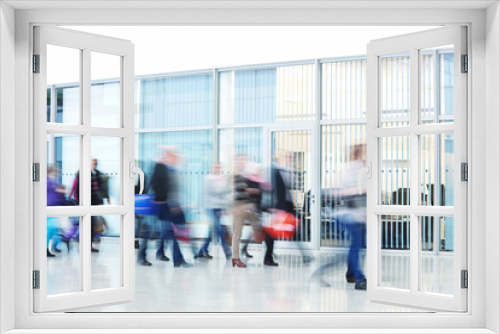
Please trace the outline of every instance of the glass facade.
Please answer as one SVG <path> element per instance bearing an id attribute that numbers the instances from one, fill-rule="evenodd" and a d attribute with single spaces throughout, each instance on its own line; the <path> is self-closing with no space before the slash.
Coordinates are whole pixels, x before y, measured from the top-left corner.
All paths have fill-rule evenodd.
<path id="1" fill-rule="evenodd" d="M 176 76 L 172 77 L 164 76 L 140 78 L 136 80 L 136 107 L 138 115 L 136 128 L 165 128 L 191 126 L 200 126 L 213 124 L 214 97 L 213 80 L 213 74 L 202 74 L 204 75 L 180 76 Z"/>
<path id="2" fill-rule="evenodd" d="M 276 147 L 273 142 L 278 134 L 293 158 L 294 168 L 302 163 L 307 172 L 296 168 L 304 185 L 292 190 L 299 206 L 296 210 L 307 223 L 307 230 L 301 233 L 306 237 L 294 241 L 310 242 L 313 228 L 319 235 L 319 247 L 349 247 L 349 232 L 334 217 L 342 205 L 342 198 L 336 190 L 341 186 L 341 177 L 352 158 L 354 146 L 366 143 L 366 60 L 363 56 L 289 64 L 252 66 L 240 69 L 225 69 L 183 74 L 162 74 L 137 77 L 135 82 L 136 160 L 146 175 L 146 186 L 150 179 L 162 145 L 175 146 L 181 156 L 180 172 L 183 191 L 182 198 L 187 220 L 195 225 L 209 220 L 203 208 L 203 178 L 209 174 L 213 163 L 220 160 L 223 174 L 233 174 L 235 156 L 241 155 L 269 170 L 273 165 Z M 421 122 L 453 122 L 453 54 L 447 48 L 436 50 L 422 50 Z M 453 137 L 444 135 L 426 138 L 421 154 L 428 156 L 420 171 L 411 171 L 421 174 L 424 205 L 453 205 Z M 383 97 L 381 121 L 383 128 L 408 125 L 409 92 L 407 82 L 409 63 L 406 53 L 381 57 Z M 381 173 L 380 205 L 408 205 L 408 169 L 409 141 L 405 137 L 382 138 L 383 145 Z M 52 84 L 47 90 L 47 121 L 70 123 L 79 117 L 79 86 L 71 84 Z M 99 99 L 103 90 L 119 92 L 119 81 L 101 79 L 92 84 L 92 115 L 97 114 L 104 126 L 114 127 L 117 102 Z M 386 249 L 408 249 L 408 223 L 405 217 L 382 217 L 382 233 Z M 453 230 L 453 220 L 445 216 L 435 229 L 431 219 L 422 219 L 422 229 L 434 235 L 428 249 L 453 250 L 453 240 L 447 241 Z M 317 196 L 321 198 L 318 222 L 312 222 L 308 201 L 314 181 L 309 176 L 319 174 Z M 58 156 L 48 157 L 49 163 L 58 163 L 62 158 L 71 161 L 71 150 L 62 145 Z M 67 166 L 59 166 L 68 188 L 77 170 L 68 170 Z M 102 172 L 112 180 L 117 177 L 119 170 L 111 167 L 107 171 L 103 159 Z M 297 141 L 296 131 L 306 131 L 310 137 L 305 146 Z M 48 136 L 48 145 L 60 145 L 57 136 Z M 110 230 L 118 236 L 119 220 L 116 227 L 110 226 Z M 319 158 L 319 164 L 312 160 L 315 155 Z M 441 244 L 434 246 L 439 237 Z"/>
<path id="3" fill-rule="evenodd" d="M 139 149 L 139 164 L 144 172 L 147 185 L 151 177 L 158 159 L 159 147 L 164 145 L 171 146 L 175 146 L 181 155 L 181 160 L 179 165 L 180 179 L 180 186 L 183 190 L 181 194 L 181 203 L 185 208 L 186 220 L 193 222 L 202 222 L 207 219 L 202 209 L 203 205 L 202 189 L 204 177 L 209 174 L 213 158 L 212 130 L 202 130 L 200 131 L 148 132 L 140 133 L 137 140 Z"/>
<path id="4" fill-rule="evenodd" d="M 276 89 L 277 81 L 277 69 L 263 69 L 261 70 L 229 71 L 220 73 L 220 124 L 243 124 L 272 122 L 276 119 L 277 99 Z"/>
<path id="5" fill-rule="evenodd" d="M 315 68 L 313 64 L 303 64 L 305 65 L 283 66 L 254 70 L 224 71 L 220 73 L 220 124 L 240 124 L 286 122 L 314 120 L 315 116 Z"/>

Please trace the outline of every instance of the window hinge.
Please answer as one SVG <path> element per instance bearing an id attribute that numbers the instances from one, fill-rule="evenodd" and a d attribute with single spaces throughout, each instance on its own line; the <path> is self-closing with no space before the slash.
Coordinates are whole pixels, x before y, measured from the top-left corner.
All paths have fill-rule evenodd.
<path id="1" fill-rule="evenodd" d="M 468 287 L 468 271 L 466 270 L 461 270 L 461 288 L 463 289 L 467 289 Z"/>
<path id="2" fill-rule="evenodd" d="M 468 164 L 466 163 L 461 163 L 461 181 L 468 181 Z"/>
<path id="3" fill-rule="evenodd" d="M 462 55 L 461 56 L 461 73 L 468 73 L 468 55 L 464 55 L 466 54 Z"/>
<path id="4" fill-rule="evenodd" d="M 40 181 L 40 164 L 38 163 L 34 163 L 33 166 L 33 181 L 38 182 Z"/>
<path id="5" fill-rule="evenodd" d="M 33 73 L 40 73 L 40 55 L 36 54 L 34 54 L 33 57 Z"/>
<path id="6" fill-rule="evenodd" d="M 33 289 L 40 289 L 40 271 L 38 270 L 34 270 L 33 273 Z"/>

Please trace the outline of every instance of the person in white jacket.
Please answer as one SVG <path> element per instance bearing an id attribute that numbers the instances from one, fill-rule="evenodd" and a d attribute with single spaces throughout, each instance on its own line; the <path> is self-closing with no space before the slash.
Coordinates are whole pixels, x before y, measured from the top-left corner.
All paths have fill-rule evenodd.
<path id="1" fill-rule="evenodd" d="M 345 166 L 341 181 L 342 188 L 341 192 L 344 202 L 344 210 L 341 211 L 337 219 L 342 222 L 347 226 L 350 233 L 350 245 L 348 257 L 348 269 L 346 273 L 346 280 L 350 283 L 355 283 L 355 290 L 366 290 L 367 285 L 367 281 L 360 264 L 359 257 L 359 252 L 364 242 L 364 230 L 366 226 L 366 187 L 363 183 L 360 194 L 358 191 L 357 183 L 359 169 L 363 166 L 365 148 L 365 144 L 358 144 L 353 146 L 351 159 Z"/>
<path id="2" fill-rule="evenodd" d="M 227 260 L 232 258 L 231 250 L 226 240 L 223 229 L 221 225 L 221 218 L 229 204 L 230 187 L 228 178 L 221 174 L 221 164 L 217 162 L 213 166 L 211 173 L 205 177 L 204 184 L 204 203 L 212 222 L 212 224 L 206 239 L 198 253 L 195 257 L 211 259 L 213 258 L 209 253 L 209 246 L 212 239 L 213 230 L 215 230 L 216 236 L 220 237 L 220 241 Z"/>

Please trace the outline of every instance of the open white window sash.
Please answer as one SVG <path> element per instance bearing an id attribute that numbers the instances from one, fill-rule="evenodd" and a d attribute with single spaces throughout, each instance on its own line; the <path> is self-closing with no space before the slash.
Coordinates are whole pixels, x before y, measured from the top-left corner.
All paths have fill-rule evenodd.
<path id="1" fill-rule="evenodd" d="M 133 114 L 134 94 L 133 44 L 129 41 L 52 27 L 39 26 L 34 28 L 34 54 L 39 56 L 39 73 L 33 73 L 34 91 L 34 163 L 40 163 L 39 182 L 34 182 L 34 270 L 40 271 L 39 288 L 34 290 L 34 312 L 63 311 L 100 306 L 132 301 L 135 293 L 134 270 L 134 183 L 129 170 L 130 163 L 134 161 L 134 118 Z M 46 114 L 47 92 L 47 45 L 61 46 L 80 50 L 80 78 L 79 123 L 74 125 L 68 124 L 47 123 Z M 47 296 L 47 217 L 80 217 L 79 264 L 79 292 Z M 47 155 L 46 136 L 52 134 L 79 135 L 80 205 L 73 206 L 47 207 Z M 120 91 L 120 128 L 91 127 L 91 52 L 96 52 L 119 56 L 121 60 Z M 91 217 L 103 215 L 121 215 L 120 242 L 120 286 L 115 288 L 91 290 Z M 101 136 L 119 138 L 121 143 L 120 162 L 120 201 L 119 205 L 103 206 L 91 206 L 91 136 Z"/>
<path id="2" fill-rule="evenodd" d="M 367 180 L 367 245 L 368 299 L 374 302 L 388 303 L 430 310 L 467 311 L 467 290 L 461 287 L 461 271 L 467 269 L 466 255 L 467 251 L 466 233 L 467 213 L 467 182 L 461 181 L 461 163 L 467 163 L 467 135 L 466 120 L 467 98 L 466 74 L 461 73 L 461 56 L 467 54 L 466 41 L 466 27 L 446 27 L 407 35 L 373 41 L 368 45 L 367 70 L 367 161 L 372 163 L 372 177 Z M 454 56 L 454 123 L 421 124 L 421 50 L 453 44 Z M 422 274 L 422 231 L 419 220 L 423 216 L 445 216 L 454 218 L 453 282 L 453 295 L 448 295 L 425 292 L 421 290 Z M 454 177 L 454 206 L 422 206 L 420 196 L 421 190 L 421 135 L 454 133 Z M 382 274 L 382 246 L 381 215 L 406 215 L 410 217 L 410 259 L 410 290 L 390 288 L 381 286 Z M 410 105 L 409 126 L 383 128 L 381 124 L 381 104 L 382 80 L 381 57 L 404 52 L 409 53 L 410 69 Z M 410 205 L 381 205 L 381 173 L 381 138 L 395 136 L 408 136 L 410 141 Z M 434 236 L 435 244 L 438 236 Z"/>

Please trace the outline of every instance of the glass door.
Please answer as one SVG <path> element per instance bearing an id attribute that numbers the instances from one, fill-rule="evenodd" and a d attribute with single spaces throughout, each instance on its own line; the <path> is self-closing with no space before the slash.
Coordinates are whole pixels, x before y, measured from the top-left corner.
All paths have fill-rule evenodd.
<path id="1" fill-rule="evenodd" d="M 134 298 L 134 161 L 133 103 L 134 98 L 133 44 L 128 41 L 51 27 L 34 27 L 34 34 L 34 180 L 34 308 L 35 312 L 61 311 L 129 301 Z"/>
<path id="2" fill-rule="evenodd" d="M 287 126 L 287 127 L 270 129 L 269 134 L 270 149 L 269 151 L 271 171 L 270 177 L 276 188 L 276 173 L 279 173 L 286 185 L 286 201 L 292 203 L 289 209 L 291 213 L 295 214 L 297 221 L 296 231 L 294 237 L 290 240 L 279 237 L 277 247 L 286 248 L 316 249 L 317 227 L 317 214 L 315 208 L 315 204 L 317 173 L 314 172 L 318 164 L 314 164 L 316 151 L 313 144 L 314 139 L 312 127 L 308 127 L 296 128 Z M 272 200 L 276 201 L 276 197 Z"/>
<path id="3" fill-rule="evenodd" d="M 368 298 L 372 301 L 396 304 L 433 310 L 466 311 L 467 290 L 462 286 L 462 278 L 467 268 L 466 256 L 467 184 L 461 177 L 462 164 L 467 163 L 467 135 L 466 118 L 467 94 L 465 65 L 462 61 L 466 52 L 466 27 L 449 27 L 370 42 L 368 46 L 367 81 L 367 162 L 372 165 L 371 176 L 367 179 L 368 201 L 367 213 L 368 247 Z M 397 243 L 402 250 L 397 262 L 386 248 L 387 244 Z M 397 231 L 401 239 L 386 240 L 391 231 Z M 427 75 L 436 71 L 440 75 Z M 441 252 L 429 252 L 438 248 Z M 445 241 L 441 246 L 441 237 Z"/>

